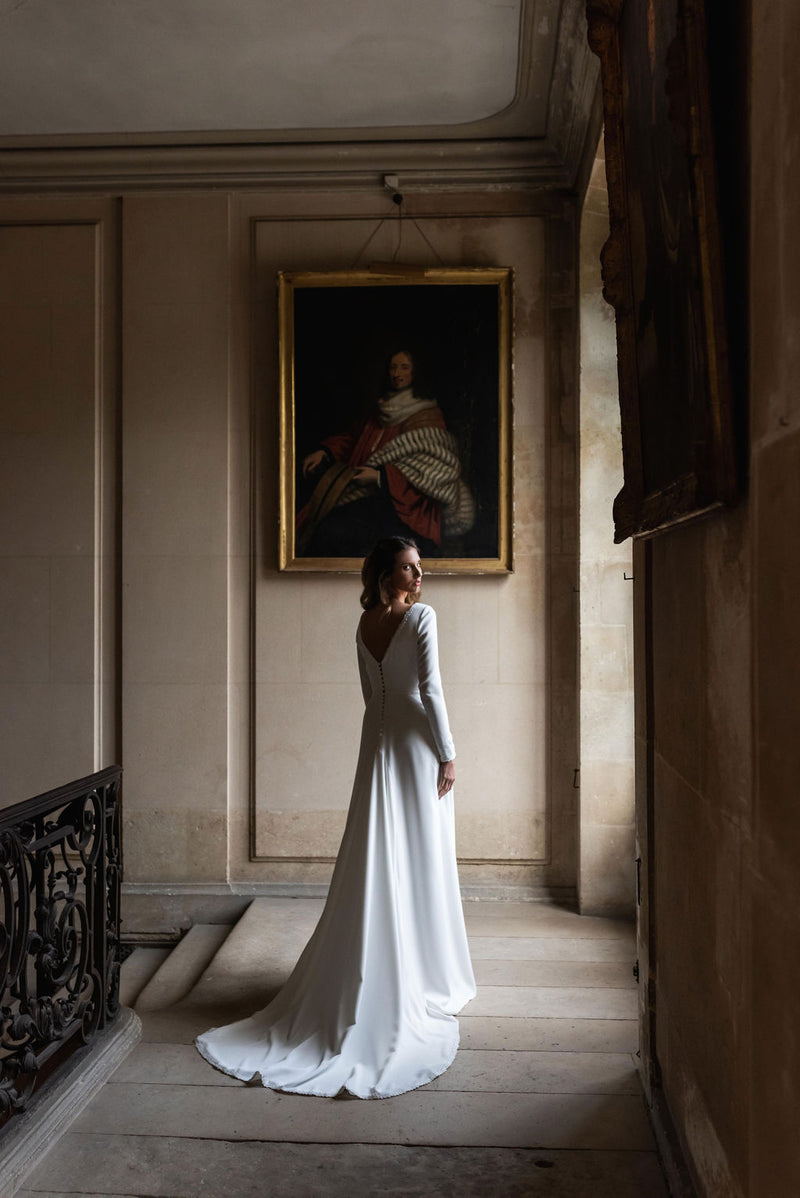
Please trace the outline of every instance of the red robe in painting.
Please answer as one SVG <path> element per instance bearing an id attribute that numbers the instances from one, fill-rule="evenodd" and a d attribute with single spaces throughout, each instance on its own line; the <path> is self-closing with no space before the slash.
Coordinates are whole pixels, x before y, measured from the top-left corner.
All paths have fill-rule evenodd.
<path id="1" fill-rule="evenodd" d="M 400 434 L 421 425 L 446 429 L 445 421 L 440 409 L 435 407 L 420 414 L 411 416 L 400 424 L 383 426 L 373 414 L 349 433 L 331 436 L 322 440 L 321 445 L 331 453 L 337 462 L 355 467 L 365 465 L 372 454 Z M 432 541 L 437 545 L 441 545 L 441 504 L 413 487 L 396 466 L 388 463 L 382 468 L 390 497 L 400 519 L 419 535 Z M 297 515 L 298 531 L 304 526 L 307 516 L 307 505 Z"/>

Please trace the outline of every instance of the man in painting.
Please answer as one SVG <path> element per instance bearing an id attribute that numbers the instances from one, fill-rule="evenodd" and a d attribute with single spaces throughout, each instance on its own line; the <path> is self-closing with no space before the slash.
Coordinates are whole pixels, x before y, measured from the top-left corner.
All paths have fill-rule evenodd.
<path id="1" fill-rule="evenodd" d="M 400 348 L 389 358 L 387 385 L 372 412 L 349 432 L 324 438 L 320 448 L 306 456 L 302 465 L 304 476 L 319 476 L 310 499 L 297 515 L 297 553 L 306 557 L 362 557 L 378 538 L 392 535 L 413 536 L 424 556 L 440 556 L 443 537 L 468 532 L 475 520 L 473 496 L 462 478 L 457 445 L 435 400 L 424 397 L 425 388 L 419 385 L 413 352 Z"/>

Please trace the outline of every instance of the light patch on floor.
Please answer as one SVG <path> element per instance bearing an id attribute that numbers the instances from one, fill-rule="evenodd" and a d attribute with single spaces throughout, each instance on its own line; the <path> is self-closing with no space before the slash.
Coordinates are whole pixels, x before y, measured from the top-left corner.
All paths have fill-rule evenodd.
<path id="1" fill-rule="evenodd" d="M 157 973 L 148 983 L 151 1008 L 142 1012 L 144 1039 L 32 1175 L 19 1198 L 65 1195 L 165 1198 L 269 1194 L 271 1198 L 378 1195 L 543 1197 L 552 1198 L 667 1198 L 635 1068 L 637 1034 L 632 929 L 628 923 L 583 918 L 561 908 L 542 904 L 468 903 L 465 910 L 478 981 L 478 995 L 460 1017 L 461 1047 L 452 1068 L 429 1085 L 393 1099 L 372 1102 L 291 1096 L 238 1082 L 206 1065 L 191 1045 L 194 1035 L 263 1004 L 289 970 L 310 932 L 308 902 L 258 899 L 208 961 L 194 963 L 195 986 L 183 1001 L 158 1009 L 158 996 L 174 992 L 174 977 L 160 988 Z M 197 935 L 198 946 L 214 937 Z"/>

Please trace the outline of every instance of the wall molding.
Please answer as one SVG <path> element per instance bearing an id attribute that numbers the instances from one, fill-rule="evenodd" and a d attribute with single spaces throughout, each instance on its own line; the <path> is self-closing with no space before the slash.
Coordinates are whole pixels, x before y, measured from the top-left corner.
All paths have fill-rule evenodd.
<path id="1" fill-rule="evenodd" d="M 546 137 L 479 140 L 439 140 L 324 143 L 77 147 L 0 149 L 0 194 L 22 192 L 101 192 L 223 188 L 231 190 L 373 190 L 387 173 L 398 175 L 400 191 L 467 190 L 478 188 L 567 189 L 572 185 L 578 164 L 565 158 Z"/>
<path id="2" fill-rule="evenodd" d="M 250 488 L 248 623 L 249 634 L 248 675 L 249 732 L 248 761 L 249 782 L 248 863 L 257 866 L 300 866 L 333 867 L 336 857 L 326 854 L 258 852 L 259 801 L 256 763 L 258 756 L 256 741 L 257 737 L 255 664 L 257 651 L 259 561 L 265 550 L 263 519 L 262 471 L 266 449 L 257 400 L 259 390 L 253 373 L 250 394 Z M 459 210 L 461 219 L 533 217 L 545 220 L 547 242 L 544 291 L 547 303 L 560 309 L 574 303 L 575 270 L 572 245 L 574 238 L 575 200 L 562 195 L 556 204 L 536 211 L 487 213 L 487 196 L 481 197 L 481 212 Z M 568 898 L 576 893 L 574 885 L 554 888 L 546 882 L 547 874 L 558 874 L 559 853 L 564 850 L 570 822 L 546 804 L 544 816 L 545 822 L 544 842 L 538 855 L 521 857 L 458 856 L 458 868 L 515 870 L 511 877 L 527 879 L 509 884 L 515 895 L 525 889 L 534 898 L 552 898 L 557 890 Z M 292 223 L 320 215 L 303 213 L 285 215 L 253 211 L 260 197 L 247 197 L 242 214 L 249 218 L 248 256 L 251 296 L 259 297 L 258 262 L 256 253 L 257 229 L 262 222 L 278 221 Z M 321 216 L 327 223 L 380 218 L 363 211 L 343 213 L 332 211 Z M 574 379 L 563 379 L 557 370 L 557 383 L 547 403 L 559 405 L 563 383 L 569 388 Z M 440 214 L 427 209 L 419 212 L 419 220 L 434 219 Z M 555 283 L 550 274 L 554 263 L 561 269 Z M 571 763 L 567 781 L 571 788 L 573 772 Z M 547 424 L 557 423 L 550 412 L 546 418 Z M 559 775 L 555 789 L 559 789 L 563 780 Z M 546 735 L 549 743 L 553 736 L 552 728 Z M 563 250 L 554 254 L 553 244 Z M 493 893 L 503 887 L 489 886 Z M 441 215 L 448 210 L 442 204 Z"/>
<path id="3" fill-rule="evenodd" d="M 328 883 L 231 881 L 227 883 L 161 882 L 122 883 L 122 895 L 172 898 L 194 897 L 213 898 L 220 897 L 253 898 L 268 897 L 326 899 L 329 887 Z M 575 888 L 571 886 L 558 886 L 527 884 L 465 884 L 460 887 L 462 899 L 468 901 L 509 901 L 575 903 Z"/>
<path id="4" fill-rule="evenodd" d="M 29 254 L 38 261 L 31 247 L 40 236 L 46 239 L 40 291 L 30 311 L 51 311 L 50 366 L 75 405 L 71 432 L 78 437 L 68 454 L 53 439 L 49 416 L 23 435 L 28 446 L 38 437 L 36 477 L 26 472 L 27 488 L 37 495 L 38 516 L 25 505 L 16 504 L 6 556 L 69 562 L 69 570 L 81 569 L 80 581 L 63 590 L 53 581 L 49 598 L 52 635 L 70 643 L 70 664 L 47 674 L 12 673 L 4 682 L 22 688 L 32 682 L 51 687 L 44 709 L 69 714 L 71 732 L 50 731 L 47 754 L 26 754 L 16 738 L 36 735 L 37 721 L 20 700 L 23 691 L 15 691 L 16 732 L 6 738 L 6 787 L 11 797 L 39 793 L 66 779 L 98 770 L 120 759 L 120 591 L 117 559 L 121 476 L 118 438 L 120 391 L 118 372 L 119 310 L 117 302 L 119 223 L 116 201 L 98 196 L 38 197 L 0 196 L 0 223 L 11 260 Z M 24 392 L 29 371 L 30 342 L 18 341 L 6 364 L 7 371 L 20 372 L 15 385 L 8 384 L 9 401 L 27 407 Z M 48 272 L 59 272 L 82 278 L 79 304 L 68 299 L 55 303 L 49 292 Z M 66 496 L 74 511 L 80 511 L 80 529 L 64 544 L 57 521 Z M 4 279 L 4 302 L 19 310 L 32 304 L 31 296 L 22 300 L 7 270 Z M 56 464 L 59 494 L 50 493 L 46 481 Z M 37 533 L 44 510 L 49 510 L 47 536 Z M 68 340 L 56 330 L 69 311 Z M 72 267 L 52 266 L 65 253 Z M 75 650 L 84 655 L 80 669 L 75 670 Z M 59 699 L 56 687 L 73 686 L 70 698 L 63 689 Z M 79 480 L 84 490 L 70 491 Z M 33 537 L 35 548 L 20 538 Z"/>

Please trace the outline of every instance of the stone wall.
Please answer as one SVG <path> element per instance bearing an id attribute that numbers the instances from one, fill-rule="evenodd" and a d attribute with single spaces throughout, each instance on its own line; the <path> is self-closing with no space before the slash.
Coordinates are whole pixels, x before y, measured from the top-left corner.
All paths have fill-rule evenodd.
<path id="1" fill-rule="evenodd" d="M 299 893 L 327 884 L 349 797 L 360 723 L 361 700 L 353 646 L 359 587 L 354 576 L 282 574 L 277 570 L 277 363 L 276 272 L 280 269 L 348 269 L 371 234 L 370 260 L 391 259 L 396 240 L 390 196 L 319 191 L 229 194 L 203 191 L 101 198 L 5 198 L 0 203 L 12 318 L 6 323 L 14 386 L 5 390 L 10 472 L 21 497 L 7 551 L 11 620 L 4 625 L 8 702 L 16 712 L 15 736 L 4 740 L 7 803 L 120 759 L 123 765 L 128 929 L 152 930 L 231 913 L 229 898 L 269 888 Z M 548 197 L 500 194 L 408 197 L 404 256 L 422 264 L 508 265 L 514 269 L 514 574 L 505 577 L 431 578 L 424 595 L 439 611 L 442 666 L 458 751 L 458 821 L 463 883 L 477 893 L 573 894 L 575 882 L 576 649 L 575 206 Z"/>
<path id="2" fill-rule="evenodd" d="M 602 142 L 588 186 L 581 218 L 580 257 L 580 829 L 578 896 L 582 914 L 632 916 L 634 908 L 634 800 L 632 551 L 630 541 L 615 546 L 611 505 L 623 482 L 614 313 L 602 296 L 600 253 L 609 233 L 608 204 Z"/>
<path id="3" fill-rule="evenodd" d="M 749 231 L 749 490 L 737 508 L 655 538 L 650 551 L 637 546 L 636 585 L 650 589 L 652 650 L 644 606 L 637 627 L 637 652 L 642 662 L 638 728 L 642 755 L 646 754 L 649 719 L 653 772 L 649 809 L 641 812 L 650 825 L 650 965 L 655 1020 L 644 1036 L 700 1194 L 715 1198 L 765 1198 L 800 1193 L 800 1162 L 796 1115 L 800 1101 L 800 1046 L 796 1002 L 800 985 L 800 740 L 798 730 L 800 563 L 795 545 L 800 524 L 800 271 L 800 235 L 795 214 L 800 187 L 798 54 L 800 50 L 800 12 L 794 4 L 752 3 Z M 727 262 L 731 271 L 744 250 L 741 240 Z M 733 344 L 734 365 L 748 362 L 739 345 Z"/>
<path id="4" fill-rule="evenodd" d="M 116 321 L 113 303 L 107 302 L 113 283 L 112 202 L 78 199 L 70 204 L 70 219 L 63 221 L 64 207 L 59 201 L 33 201 L 0 229 L 0 277 L 3 295 L 0 325 L 0 456 L 4 513 L 0 526 L 0 702 L 2 706 L 2 807 L 90 773 L 115 759 L 118 752 L 118 649 L 116 389 Z"/>

